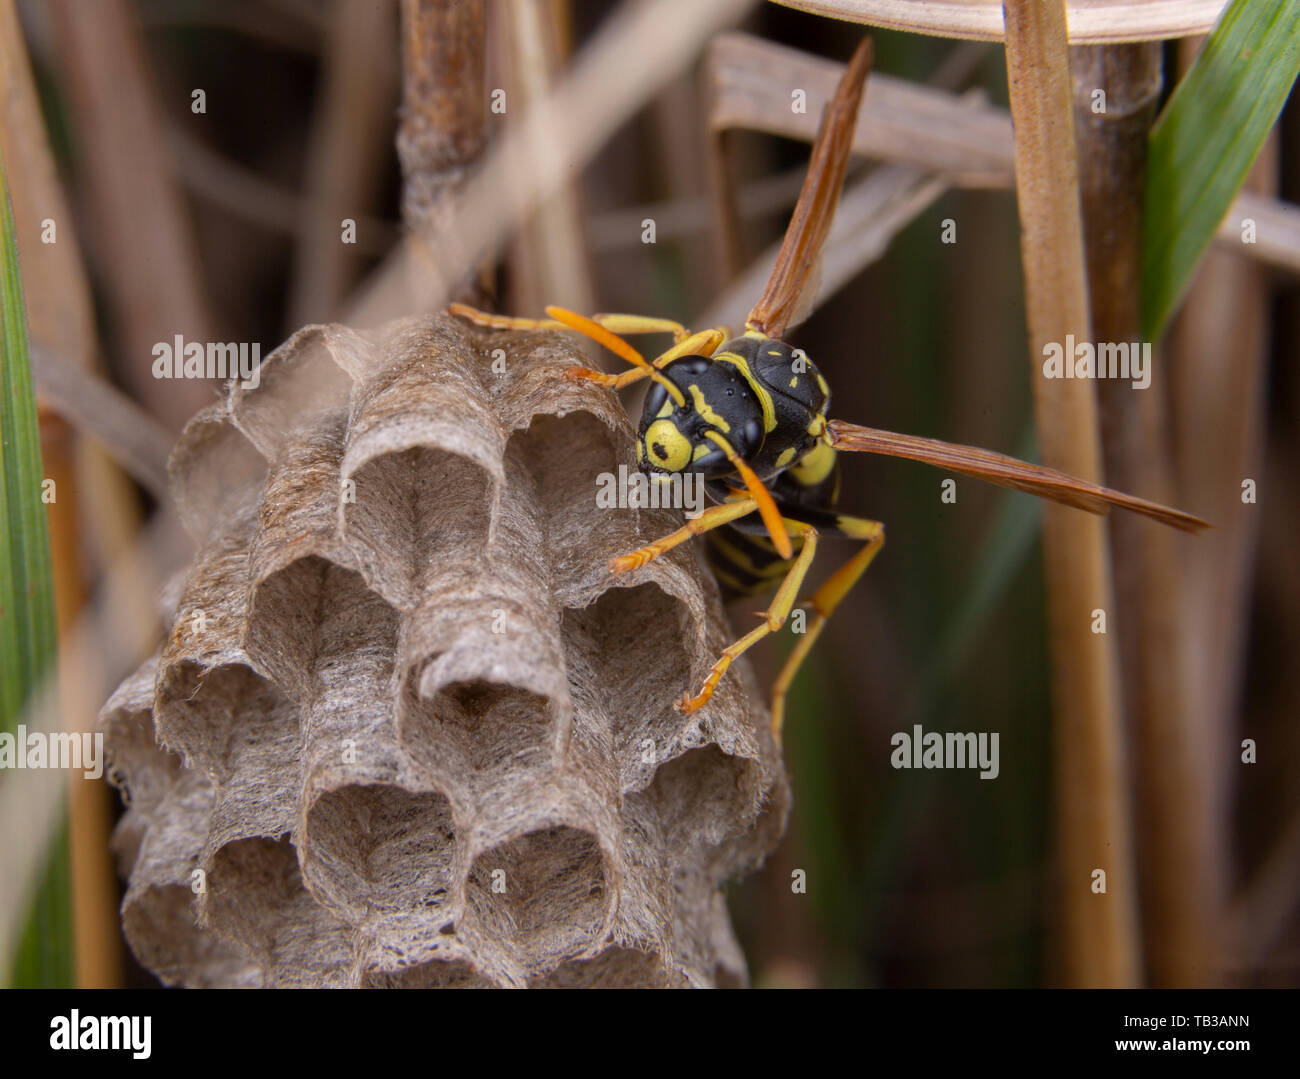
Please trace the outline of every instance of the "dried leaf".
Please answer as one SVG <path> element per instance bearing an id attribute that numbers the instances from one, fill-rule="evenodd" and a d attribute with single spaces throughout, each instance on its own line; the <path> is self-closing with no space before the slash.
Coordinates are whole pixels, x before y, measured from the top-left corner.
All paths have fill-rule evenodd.
<path id="1" fill-rule="evenodd" d="M 888 29 L 946 37 L 985 40 L 1003 40 L 1003 0 L 775 0 L 781 4 L 811 13 Z M 1070 44 L 1118 42 L 1180 38 L 1208 32 L 1228 0 L 1066 0 Z"/>

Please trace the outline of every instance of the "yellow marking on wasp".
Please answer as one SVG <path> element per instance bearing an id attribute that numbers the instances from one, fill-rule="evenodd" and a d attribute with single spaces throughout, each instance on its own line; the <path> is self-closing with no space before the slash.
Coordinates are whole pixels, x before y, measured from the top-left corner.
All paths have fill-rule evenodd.
<path id="1" fill-rule="evenodd" d="M 883 526 L 878 522 L 842 515 L 836 515 L 836 529 L 848 538 L 860 540 L 872 540 L 883 534 Z"/>
<path id="2" fill-rule="evenodd" d="M 791 475 L 803 486 L 814 486 L 825 480 L 832 470 L 836 459 L 836 452 L 827 442 L 820 442 L 801 458 L 799 462 L 790 469 Z"/>
<path id="3" fill-rule="evenodd" d="M 789 385 L 790 388 L 796 388 L 798 380 L 797 375 L 791 378 Z"/>
<path id="4" fill-rule="evenodd" d="M 770 394 L 760 385 L 751 372 L 748 362 L 744 357 L 734 352 L 722 352 L 714 355 L 713 360 L 728 363 L 737 369 L 744 378 L 760 403 L 763 413 L 765 433 L 771 433 L 776 427 L 777 422 Z"/>
<path id="5" fill-rule="evenodd" d="M 780 356 L 782 352 L 778 349 L 769 349 L 766 354 L 773 356 Z"/>
<path id="6" fill-rule="evenodd" d="M 674 472 L 683 470 L 691 460 L 692 444 L 670 420 L 655 420 L 647 429 L 643 440 L 653 462 L 660 467 Z"/>
<path id="7" fill-rule="evenodd" d="M 816 376 L 819 388 L 824 396 L 829 397 L 830 393 L 829 385 L 823 376 L 819 372 Z"/>
<path id="8" fill-rule="evenodd" d="M 784 574 L 788 569 L 788 561 L 783 559 L 770 545 L 761 549 L 772 556 L 762 567 L 756 563 L 749 552 L 735 545 L 720 533 L 715 533 L 711 540 L 715 550 L 722 553 L 732 565 L 739 568 L 760 579 Z M 796 536 L 791 538 L 793 551 L 797 553 L 802 548 L 802 537 Z"/>
<path id="9" fill-rule="evenodd" d="M 711 539 L 715 551 L 723 554 L 731 565 L 747 572 L 752 575 L 762 577 L 764 570 L 775 564 L 780 565 L 781 560 L 777 556 L 774 562 L 770 561 L 763 567 L 757 566 L 752 560 L 749 553 L 729 542 L 716 533 Z"/>
<path id="10" fill-rule="evenodd" d="M 707 422 L 726 433 L 730 432 L 730 425 L 713 407 L 706 399 L 704 395 L 697 385 L 689 384 L 688 389 L 695 404 L 696 410 Z"/>
<path id="11" fill-rule="evenodd" d="M 675 407 L 673 402 L 670 400 L 666 400 L 656 415 L 656 418 L 664 418 L 670 415 L 673 411 Z"/>
<path id="12" fill-rule="evenodd" d="M 793 461 L 797 453 L 796 447 L 789 447 L 780 453 L 775 463 L 777 468 L 785 468 Z"/>
<path id="13" fill-rule="evenodd" d="M 713 570 L 715 577 L 739 594 L 744 594 L 760 590 L 766 591 L 767 586 L 761 582 L 748 585 L 742 583 L 733 575 L 727 572 L 722 566 L 714 565 Z"/>

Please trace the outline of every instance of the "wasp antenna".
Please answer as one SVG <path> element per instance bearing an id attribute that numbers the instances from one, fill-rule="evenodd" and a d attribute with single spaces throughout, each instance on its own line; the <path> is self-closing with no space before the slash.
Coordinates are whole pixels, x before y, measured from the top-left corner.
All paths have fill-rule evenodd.
<path id="1" fill-rule="evenodd" d="M 721 448 L 742 479 L 749 494 L 757 504 L 760 515 L 768 532 L 782 559 L 790 559 L 793 555 L 793 547 L 779 511 L 771 495 L 758 477 L 723 436 L 714 431 L 706 431 L 705 435 Z"/>
<path id="2" fill-rule="evenodd" d="M 1210 523 L 1189 513 L 1110 489 L 1047 467 L 1026 462 L 989 450 L 831 420 L 829 426 L 833 446 L 837 451 L 870 453 L 913 460 L 974 477 L 1001 486 L 1022 491 L 1096 514 L 1105 514 L 1112 505 L 1192 533 L 1211 528 Z"/>
<path id="3" fill-rule="evenodd" d="M 746 320 L 746 327 L 778 338 L 800 317 L 804 290 L 808 288 L 831 226 L 850 157 L 861 97 L 872 62 L 871 38 L 861 40 L 840 81 L 835 94 L 824 111 L 805 180 L 765 290 Z"/>

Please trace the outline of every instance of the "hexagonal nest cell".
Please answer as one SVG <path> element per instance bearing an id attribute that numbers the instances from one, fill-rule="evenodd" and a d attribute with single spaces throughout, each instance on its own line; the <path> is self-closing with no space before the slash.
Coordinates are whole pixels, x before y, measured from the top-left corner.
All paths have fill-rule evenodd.
<path id="1" fill-rule="evenodd" d="M 764 859 L 783 831 L 789 798 L 783 767 L 742 663 L 701 713 L 682 717 L 672 705 L 685 686 L 697 684 L 730 636 L 714 582 L 691 543 L 616 581 L 606 562 L 680 525 L 673 511 L 596 508 L 596 475 L 634 464 L 632 425 L 610 390 L 563 376 L 581 357 L 560 333 L 484 334 L 449 318 L 410 318 L 364 334 L 341 326 L 307 326 L 267 358 L 255 388 L 233 383 L 224 401 L 193 418 L 170 462 L 176 505 L 200 552 L 184 576 L 162 649 L 119 688 L 102 713 L 112 779 L 128 805 L 114 841 L 128 884 L 121 917 L 136 956 L 166 983 L 189 986 L 476 987 L 742 985 L 746 977 L 720 888 Z"/>

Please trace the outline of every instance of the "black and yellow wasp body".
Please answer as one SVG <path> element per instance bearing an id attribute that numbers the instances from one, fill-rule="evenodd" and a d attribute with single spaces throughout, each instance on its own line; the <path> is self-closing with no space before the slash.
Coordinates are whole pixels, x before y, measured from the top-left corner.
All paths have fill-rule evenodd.
<path id="1" fill-rule="evenodd" d="M 675 409 L 664 386 L 654 384 L 648 392 L 641 421 L 639 462 L 653 475 L 658 469 L 673 470 L 657 453 L 651 431 L 680 434 L 677 423 L 691 424 L 695 429 L 710 421 L 721 430 L 762 481 L 766 482 L 792 469 L 810 478 L 801 484 L 809 486 L 821 481 L 836 457 L 826 438 L 830 389 L 824 377 L 802 351 L 755 331 L 726 342 L 711 356 L 687 356 L 672 361 L 661 370 L 687 396 L 687 407 Z M 705 445 L 710 452 L 691 463 L 707 475 L 711 464 L 730 466 L 720 448 Z"/>
<path id="2" fill-rule="evenodd" d="M 661 369 L 665 378 L 681 389 L 686 405 L 678 408 L 663 385 L 652 385 L 646 396 L 638 436 L 638 463 L 650 476 L 669 475 L 688 466 L 706 476 L 719 469 L 724 475 L 708 479 L 707 489 L 713 503 L 724 503 L 731 497 L 736 473 L 722 450 L 702 436 L 709 427 L 720 431 L 766 486 L 782 516 L 821 518 L 809 524 L 825 524 L 837 501 L 839 484 L 839 460 L 826 435 L 830 392 L 826 379 L 802 351 L 754 330 L 724 343 L 712 356 L 692 355 L 673 360 Z M 782 557 L 760 521 L 743 517 L 708 534 L 710 565 L 728 593 L 737 596 L 763 593 L 789 571 L 792 559 Z M 802 549 L 802 535 L 790 538 L 794 554 Z"/>
<path id="3" fill-rule="evenodd" d="M 866 452 L 918 460 L 1100 514 L 1114 504 L 1190 531 L 1208 527 L 1199 518 L 1048 469 L 985 450 L 829 420 L 830 388 L 808 356 L 779 338 L 802 314 L 807 288 L 826 239 L 845 174 L 871 54 L 869 39 L 859 45 L 824 113 L 807 176 L 767 285 L 738 337 L 720 328 L 693 333 L 669 319 L 619 314 L 588 316 L 549 306 L 546 320 L 497 316 L 454 304 L 452 312 L 481 326 L 502 329 L 572 328 L 624 358 L 632 368 L 617 376 L 575 366 L 566 374 L 618 389 L 643 379 L 651 380 L 638 430 L 637 460 L 652 482 L 687 472 L 703 475 L 712 505 L 671 534 L 610 561 L 613 573 L 629 572 L 696 536 L 708 536 L 712 566 L 726 590 L 740 596 L 776 590 L 759 626 L 727 646 L 697 694 L 684 693 L 677 706 L 688 714 L 704 706 L 733 661 L 759 640 L 781 629 L 796 603 L 822 533 L 857 541 L 861 547 L 804 602 L 812 615 L 775 682 L 772 695 L 773 732 L 779 739 L 786 691 L 823 626 L 884 545 L 883 524 L 838 512 L 839 451 Z M 625 335 L 671 332 L 675 344 L 651 362 L 623 339 Z"/>

